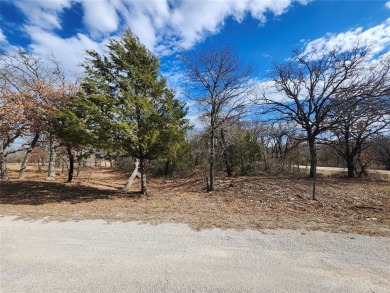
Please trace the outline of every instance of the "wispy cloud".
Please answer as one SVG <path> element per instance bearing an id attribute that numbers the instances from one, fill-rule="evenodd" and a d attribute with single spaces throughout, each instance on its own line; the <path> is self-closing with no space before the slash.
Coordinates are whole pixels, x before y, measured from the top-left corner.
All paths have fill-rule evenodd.
<path id="1" fill-rule="evenodd" d="M 58 0 L 54 1 L 42 0 L 33 0 L 35 1 L 27 0 L 16 0 L 11 2 L 22 11 L 26 17 L 29 23 L 33 25 L 39 25 L 39 27 L 46 29 L 61 29 L 61 12 L 66 8 L 70 8 L 72 4 L 72 0 Z"/>
<path id="2" fill-rule="evenodd" d="M 353 49 L 357 46 L 362 48 L 367 47 L 371 50 L 370 53 L 362 64 L 359 65 L 359 74 L 354 81 L 358 79 L 364 83 L 368 83 L 372 76 L 380 76 L 382 70 L 387 70 L 390 59 L 390 18 L 381 24 L 368 29 L 359 28 L 337 34 L 328 34 L 321 38 L 309 42 L 304 41 L 302 56 L 309 56 L 310 59 L 323 56 L 333 50 L 337 50 L 340 52 L 345 52 Z M 277 86 L 273 80 L 265 79 L 257 82 L 257 97 L 262 102 L 264 97 L 272 101 L 283 103 L 290 101 L 282 91 L 278 91 Z M 301 88 L 300 96 L 304 97 L 308 95 L 307 89 Z M 350 80 L 346 79 L 345 85 L 349 85 Z M 321 82 L 318 88 L 321 89 Z"/>
<path id="3" fill-rule="evenodd" d="M 31 40 L 29 47 L 35 54 L 45 57 L 49 54 L 53 54 L 61 60 L 67 68 L 75 70 L 78 64 L 84 60 L 84 49 L 97 49 L 102 50 L 109 37 L 115 37 L 119 35 L 128 27 L 135 33 L 146 46 L 161 57 L 191 48 L 211 34 L 217 34 L 223 27 L 226 19 L 230 17 L 241 23 L 245 17 L 250 16 L 262 23 L 266 22 L 265 14 L 270 13 L 277 15 L 285 13 L 293 3 L 307 4 L 307 0 L 198 0 L 185 0 L 181 1 L 169 0 L 64 0 L 5 0 L 14 5 L 25 15 L 26 22 L 19 27 Z M 65 10 L 70 9 L 77 3 L 81 5 L 81 15 L 85 28 L 73 36 L 65 38 L 61 37 L 61 31 L 65 26 L 63 19 Z"/>
<path id="4" fill-rule="evenodd" d="M 6 41 L 6 38 L 4 34 L 3 33 L 2 29 L 0 27 L 0 42 L 2 42 Z"/>
<path id="5" fill-rule="evenodd" d="M 263 24 L 266 20 L 265 14 L 269 12 L 277 16 L 283 14 L 294 3 L 306 4 L 308 0 L 216 0 L 212 1 L 206 0 L 186 0 L 182 1 L 164 0 L 150 0 L 146 1 L 130 0 L 60 0 L 53 1 L 42 0 L 15 0 L 11 2 L 24 13 L 30 25 L 48 30 L 55 29 L 61 29 L 61 14 L 65 8 L 69 8 L 76 3 L 81 3 L 83 11 L 83 20 L 87 29 L 86 34 L 93 38 L 100 38 L 119 33 L 126 27 L 130 27 L 148 47 L 160 55 L 169 54 L 178 50 L 185 50 L 192 47 L 210 34 L 218 33 L 223 26 L 226 18 L 231 17 L 240 23 L 248 14 Z"/>
<path id="6" fill-rule="evenodd" d="M 390 47 L 390 17 L 384 22 L 371 28 L 365 30 L 361 27 L 356 29 L 336 34 L 328 34 L 327 36 L 308 42 L 305 46 L 303 54 L 309 54 L 315 52 L 327 52 L 337 48 L 342 51 L 346 51 L 351 49 L 357 45 L 370 47 L 374 55 L 385 51 L 389 51 Z"/>
<path id="7" fill-rule="evenodd" d="M 82 5 L 84 10 L 84 14 L 83 19 L 92 36 L 99 36 L 100 33 L 104 35 L 118 30 L 119 24 L 119 16 L 117 12 L 116 7 L 112 3 L 116 1 L 104 0 L 95 1 L 87 0 L 81 0 Z"/>
<path id="8" fill-rule="evenodd" d="M 276 15 L 280 15 L 286 11 L 291 6 L 293 2 L 305 3 L 308 1 L 284 0 L 275 0 L 271 1 L 257 0 L 242 0 L 238 1 L 230 0 L 220 0 L 210 1 L 206 0 L 192 1 L 177 1 L 161 0 L 139 1 L 132 0 L 124 2 L 118 0 L 113 2 L 120 12 L 122 16 L 130 27 L 148 47 L 153 49 L 161 54 L 167 54 L 179 50 L 184 50 L 189 49 L 201 41 L 210 34 L 218 33 L 222 28 L 227 17 L 231 17 L 240 23 L 245 16 L 249 15 L 260 22 L 266 22 L 265 13 L 270 12 Z"/>
<path id="9" fill-rule="evenodd" d="M 390 9 L 390 1 L 389 1 L 385 3 L 385 7 L 389 9 Z"/>
<path id="10" fill-rule="evenodd" d="M 70 38 L 63 39 L 52 33 L 35 26 L 26 26 L 25 29 L 32 39 L 32 43 L 29 48 L 35 54 L 44 58 L 48 56 L 53 56 L 56 60 L 61 61 L 62 67 L 70 79 L 81 72 L 81 69 L 78 65 L 85 59 L 85 50 L 95 50 L 102 53 L 104 49 L 104 43 L 96 42 L 84 34 L 78 33 L 77 35 Z"/>

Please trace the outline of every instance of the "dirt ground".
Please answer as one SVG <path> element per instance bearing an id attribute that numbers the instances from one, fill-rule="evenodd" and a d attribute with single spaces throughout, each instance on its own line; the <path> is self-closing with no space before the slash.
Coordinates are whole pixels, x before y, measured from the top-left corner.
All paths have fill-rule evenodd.
<path id="1" fill-rule="evenodd" d="M 311 181 L 306 178 L 276 177 L 245 177 L 231 178 L 221 177 L 216 180 L 216 190 L 212 193 L 206 193 L 204 177 L 197 175 L 184 179 L 148 178 L 149 197 L 141 197 L 137 191 L 139 187 L 139 180 L 135 181 L 130 191 L 121 190 L 126 181 L 126 174 L 110 169 L 89 169 L 82 171 L 79 178 L 75 178 L 71 184 L 65 184 L 65 174 L 59 174 L 55 181 L 46 181 L 44 172 L 39 170 L 34 166 L 29 166 L 24 180 L 16 179 L 17 166 L 11 165 L 10 180 L 0 182 L 0 216 L 15 216 L 27 220 L 43 219 L 49 221 L 77 221 L 87 219 L 102 219 L 108 221 L 138 221 L 156 224 L 166 222 L 178 222 L 187 224 L 194 229 L 219 228 L 252 229 L 260 230 L 277 228 L 315 230 L 338 232 L 350 232 L 368 235 L 390 236 L 390 182 L 385 179 L 356 179 L 350 180 L 338 175 L 330 176 L 320 175 L 317 181 L 317 200 L 311 200 Z"/>

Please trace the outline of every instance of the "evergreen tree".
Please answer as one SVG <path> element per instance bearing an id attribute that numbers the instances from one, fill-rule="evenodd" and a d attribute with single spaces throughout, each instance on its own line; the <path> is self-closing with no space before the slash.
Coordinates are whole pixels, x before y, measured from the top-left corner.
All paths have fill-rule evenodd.
<path id="1" fill-rule="evenodd" d="M 89 56 L 84 65 L 86 76 L 82 85 L 89 103 L 94 105 L 94 111 L 91 115 L 93 121 L 92 125 L 101 142 L 109 142 L 117 148 L 128 153 L 139 161 L 141 180 L 141 194 L 147 194 L 145 171 L 145 164 L 146 160 L 154 159 L 163 155 L 168 155 L 172 142 L 182 139 L 188 123 L 184 118 L 185 114 L 184 104 L 176 100 L 171 90 L 167 88 L 165 79 L 160 76 L 159 69 L 159 59 L 148 50 L 129 29 L 120 40 L 111 39 L 107 47 L 108 53 L 102 57 L 95 51 L 87 51 Z"/>
<path id="2" fill-rule="evenodd" d="M 69 183 L 73 180 L 74 166 L 75 152 L 80 150 L 87 146 L 96 144 L 96 136 L 88 130 L 88 113 L 92 113 L 87 106 L 84 99 L 83 100 L 79 93 L 78 95 L 71 97 L 69 103 L 61 109 L 51 113 L 51 118 L 48 124 L 48 129 L 49 133 L 59 140 L 60 144 L 66 148 L 67 154 L 69 161 L 68 177 L 67 182 Z"/>

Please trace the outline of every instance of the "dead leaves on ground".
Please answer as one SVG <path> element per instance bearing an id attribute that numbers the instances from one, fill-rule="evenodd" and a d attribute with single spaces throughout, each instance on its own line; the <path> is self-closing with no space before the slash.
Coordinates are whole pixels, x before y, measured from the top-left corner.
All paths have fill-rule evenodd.
<path id="1" fill-rule="evenodd" d="M 140 221 L 149 223 L 176 222 L 185 223 L 196 229 L 209 228 L 262 229 L 279 228 L 317 230 L 340 232 L 353 232 L 371 235 L 390 236 L 390 183 L 385 181 L 353 180 L 323 177 L 318 180 L 317 193 L 318 201 L 311 200 L 311 181 L 307 179 L 254 177 L 220 178 L 216 181 L 216 190 L 212 193 L 204 193 L 204 180 L 200 178 L 174 179 L 154 178 L 149 180 L 150 197 L 140 197 L 135 183 L 132 191 L 126 192 L 121 189 L 127 179 L 123 175 L 105 170 L 101 172 L 95 171 L 94 177 L 76 179 L 71 185 L 60 182 L 46 182 L 39 179 L 13 180 L 1 182 L 0 206 L 2 215 L 13 215 L 28 219 L 68 220 L 101 219 L 109 221 Z"/>

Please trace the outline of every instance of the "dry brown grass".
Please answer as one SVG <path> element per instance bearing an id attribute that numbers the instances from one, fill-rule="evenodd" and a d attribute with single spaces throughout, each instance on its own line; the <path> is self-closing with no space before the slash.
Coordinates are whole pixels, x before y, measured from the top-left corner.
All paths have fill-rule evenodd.
<path id="1" fill-rule="evenodd" d="M 80 178 L 76 178 L 72 184 L 65 184 L 65 174 L 60 175 L 54 182 L 45 181 L 45 173 L 37 171 L 35 166 L 29 166 L 25 180 L 12 179 L 1 183 L 0 206 L 2 216 L 15 216 L 30 220 L 41 219 L 63 221 L 75 221 L 87 219 L 102 219 L 108 221 L 139 221 L 155 224 L 165 222 L 179 222 L 188 224 L 195 229 L 211 228 L 260 229 L 279 228 L 317 230 L 340 232 L 355 232 L 360 234 L 390 236 L 390 185 L 388 181 L 374 180 L 351 180 L 325 176 L 318 178 L 317 201 L 310 200 L 311 182 L 304 178 L 280 178 L 258 177 L 222 178 L 216 181 L 216 190 L 210 194 L 204 192 L 205 183 L 201 177 L 169 180 L 158 178 L 149 178 L 150 197 L 140 197 L 137 191 L 138 181 L 130 192 L 121 190 L 126 180 L 126 174 L 108 169 L 91 169 L 83 171 Z M 16 177 L 16 166 L 11 166 L 11 176 Z"/>

